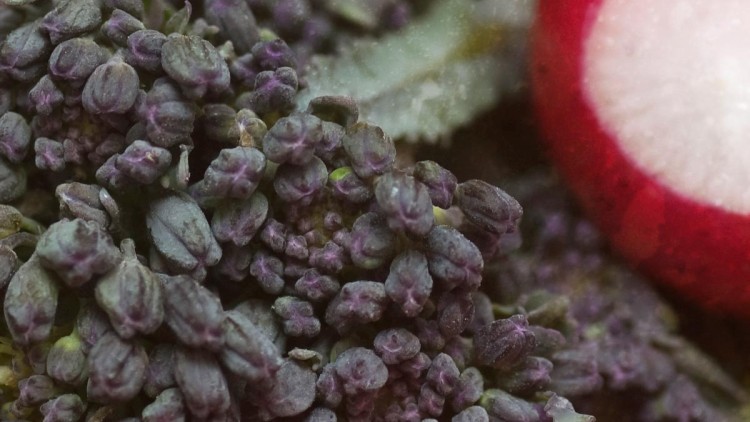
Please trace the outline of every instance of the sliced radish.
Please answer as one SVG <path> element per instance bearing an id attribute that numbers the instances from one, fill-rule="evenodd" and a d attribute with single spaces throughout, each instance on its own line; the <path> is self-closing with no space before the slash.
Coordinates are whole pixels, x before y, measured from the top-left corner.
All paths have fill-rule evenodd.
<path id="1" fill-rule="evenodd" d="M 539 6 L 533 41 L 532 76 L 535 106 L 553 159 L 593 219 L 609 237 L 615 248 L 635 265 L 711 308 L 750 316 L 750 47 L 750 3 L 742 0 L 724 0 L 720 5 L 702 0 L 588 0 L 542 1 Z"/>

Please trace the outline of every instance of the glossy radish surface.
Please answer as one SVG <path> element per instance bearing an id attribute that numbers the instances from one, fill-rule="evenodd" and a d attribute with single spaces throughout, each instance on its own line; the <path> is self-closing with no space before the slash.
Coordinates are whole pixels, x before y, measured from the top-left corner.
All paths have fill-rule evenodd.
<path id="1" fill-rule="evenodd" d="M 544 1 L 540 2 L 533 38 L 532 78 L 536 109 L 552 158 L 590 216 L 599 224 L 617 251 L 636 266 L 708 308 L 750 317 L 750 48 L 746 48 L 750 32 L 750 3 L 740 0 L 727 0 L 718 4 L 701 0 L 658 1 L 642 0 L 588 0 Z"/>

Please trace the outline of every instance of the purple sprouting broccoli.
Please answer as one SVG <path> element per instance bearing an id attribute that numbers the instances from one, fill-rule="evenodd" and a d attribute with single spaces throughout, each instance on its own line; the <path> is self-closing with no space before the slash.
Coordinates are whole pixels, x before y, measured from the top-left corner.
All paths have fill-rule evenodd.
<path id="1" fill-rule="evenodd" d="M 135 69 L 123 61 L 121 57 L 117 55 L 96 68 L 86 81 L 82 94 L 82 103 L 85 110 L 94 115 L 103 114 L 123 114 L 131 110 L 135 103 L 138 94 L 139 78 Z"/>
<path id="2" fill-rule="evenodd" d="M 303 165 L 313 159 L 316 145 L 322 140 L 322 121 L 315 116 L 308 114 L 293 114 L 277 121 L 269 130 L 263 140 L 263 152 L 269 160 L 279 163 L 289 163 L 295 165 Z"/>
<path id="3" fill-rule="evenodd" d="M 13 163 L 18 163 L 23 160 L 27 153 L 31 144 L 31 129 L 24 117 L 17 113 L 9 111 L 0 116 L 0 153 L 9 161 Z"/>
<path id="4" fill-rule="evenodd" d="M 525 359 L 536 348 L 536 340 L 534 334 L 529 328 L 527 319 L 519 314 L 509 318 L 495 321 L 479 330 L 475 336 L 475 343 L 477 360 L 480 364 L 494 367 L 500 369 L 510 369 L 523 363 Z"/>
<path id="5" fill-rule="evenodd" d="M 325 322 L 340 333 L 346 333 L 359 324 L 364 324 L 377 321 L 381 318 L 386 308 L 387 300 L 383 284 L 378 282 L 368 281 L 353 281 L 345 284 L 328 305 L 325 314 Z"/>
<path id="6" fill-rule="evenodd" d="M 111 12 L 110 18 L 103 23 L 100 30 L 102 34 L 109 38 L 112 42 L 120 47 L 125 47 L 127 44 L 128 37 L 133 33 L 140 30 L 146 30 L 143 22 L 127 12 L 120 9 L 116 9 Z"/>
<path id="7" fill-rule="evenodd" d="M 421 345 L 418 338 L 408 330 L 401 328 L 383 330 L 374 338 L 374 346 L 375 350 L 384 362 L 389 365 L 393 365 L 410 359 L 419 353 Z"/>
<path id="8" fill-rule="evenodd" d="M 122 256 L 115 246 L 111 237 L 107 231 L 96 223 L 77 219 L 70 221 L 61 221 L 51 226 L 42 236 L 37 247 L 39 262 L 46 268 L 57 273 L 66 284 L 71 287 L 78 287 L 90 281 L 95 277 L 103 275 L 111 270 L 122 260 Z"/>
<path id="9" fill-rule="evenodd" d="M 95 296 L 97 303 L 107 314 L 114 329 L 122 339 L 130 339 L 138 333 L 149 334 L 157 330 L 161 325 L 164 319 L 164 308 L 163 304 L 164 290 L 156 275 L 147 267 L 139 262 L 135 252 L 134 242 L 130 239 L 125 239 L 122 243 L 123 258 L 117 266 L 98 281 L 95 290 Z"/>
<path id="10" fill-rule="evenodd" d="M 237 147 L 229 149 L 223 149 L 206 170 L 203 180 L 196 184 L 193 188 L 197 197 L 243 199 L 249 199 L 257 188 L 266 168 L 266 157 L 258 149 L 250 147 Z"/>
<path id="11" fill-rule="evenodd" d="M 431 200 L 426 186 L 410 176 L 402 173 L 390 172 L 381 176 L 376 185 L 375 192 L 375 197 L 378 205 L 387 218 L 387 222 L 390 229 L 397 232 L 402 231 L 417 237 L 424 237 L 434 225 L 434 217 Z"/>
<path id="12" fill-rule="evenodd" d="M 113 332 L 109 332 L 99 339 L 88 355 L 88 361 L 89 377 L 87 387 L 87 396 L 89 400 L 102 403 L 123 402 L 133 399 L 140 391 L 145 380 L 145 374 L 148 363 L 148 359 L 145 349 L 140 342 L 132 340 L 123 340 Z"/>
<path id="13" fill-rule="evenodd" d="M 224 343 L 223 331 L 224 311 L 218 297 L 213 293 L 186 275 L 176 276 L 158 275 L 164 294 L 165 321 L 180 342 L 188 347 L 203 348 L 214 351 L 220 350 Z"/>
<path id="14" fill-rule="evenodd" d="M 167 39 L 166 35 L 158 31 L 150 29 L 140 29 L 129 34 L 126 40 L 127 45 L 127 49 L 124 53 L 124 60 L 134 68 L 157 74 L 162 72 L 161 61 L 162 48 Z"/>
<path id="15" fill-rule="evenodd" d="M 393 168 L 395 162 L 396 152 L 395 146 L 391 138 L 383 132 L 381 128 L 365 123 L 356 123 L 347 129 L 342 143 L 354 171 L 359 177 L 366 179 L 376 175 L 381 175 L 387 172 Z"/>
<path id="16" fill-rule="evenodd" d="M 306 205 L 312 202 L 325 186 L 327 177 L 327 172 L 325 164 L 318 157 L 314 157 L 306 163 L 301 165 L 294 165 L 286 163 L 279 166 L 273 186 L 276 194 L 282 201 Z"/>
<path id="17" fill-rule="evenodd" d="M 171 78 L 179 84 L 186 97 L 195 99 L 208 95 L 216 95 L 220 94 L 229 88 L 230 80 L 229 70 L 226 63 L 213 45 L 206 40 L 196 36 L 171 34 L 162 46 L 161 63 L 164 70 Z"/>

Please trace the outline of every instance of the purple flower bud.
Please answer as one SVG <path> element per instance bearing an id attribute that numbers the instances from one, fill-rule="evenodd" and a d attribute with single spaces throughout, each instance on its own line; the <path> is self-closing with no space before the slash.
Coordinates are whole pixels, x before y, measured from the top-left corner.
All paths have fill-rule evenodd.
<path id="1" fill-rule="evenodd" d="M 46 367 L 47 374 L 52 378 L 67 385 L 78 386 L 82 385 L 88 377 L 88 371 L 85 347 L 78 334 L 74 332 L 73 334 L 59 338 L 52 346 L 47 354 Z"/>
<path id="2" fill-rule="evenodd" d="M 86 38 L 75 38 L 61 43 L 55 47 L 49 60 L 49 69 L 51 76 L 57 79 L 72 83 L 77 86 L 82 85 L 99 66 L 105 63 L 108 57 L 108 53 L 93 40 Z"/>
<path id="3" fill-rule="evenodd" d="M 328 177 L 328 183 L 334 197 L 358 204 L 364 203 L 370 200 L 373 196 L 373 192 L 369 185 L 357 176 L 351 167 L 340 167 L 331 172 Z"/>
<path id="4" fill-rule="evenodd" d="M 554 391 L 565 396 L 576 396 L 588 394 L 600 389 L 604 381 L 600 373 L 597 356 L 600 354 L 595 343 L 585 343 L 573 349 L 565 349 L 554 354 L 551 359 L 554 365 L 551 375 L 552 381 L 549 387 Z"/>
<path id="5" fill-rule="evenodd" d="M 175 351 L 175 378 L 187 406 L 192 416 L 202 419 L 225 412 L 231 405 L 229 388 L 225 377 L 217 361 L 211 353 L 203 350 L 188 349 L 180 347 Z"/>
<path id="6" fill-rule="evenodd" d="M 80 286 L 97 276 L 105 274 L 115 267 L 122 259 L 121 255 L 113 243 L 112 239 L 106 231 L 96 223 L 76 219 L 71 221 L 60 221 L 52 225 L 40 238 L 37 247 L 37 252 L 40 262 L 44 267 L 56 272 L 68 286 L 75 288 Z"/>
<path id="7" fill-rule="evenodd" d="M 240 133 L 243 129 L 238 121 L 238 114 L 234 108 L 222 103 L 217 103 L 213 104 L 208 104 L 204 105 L 202 111 L 201 124 L 207 138 L 213 141 L 230 144 L 238 144 L 240 141 Z"/>
<path id="8" fill-rule="evenodd" d="M 352 262 L 357 266 L 366 269 L 374 269 L 380 267 L 391 259 L 395 252 L 397 239 L 395 234 L 389 230 L 384 221 L 376 213 L 367 213 L 358 217 L 355 221 L 352 227 L 348 242 L 348 249 Z"/>
<path id="9" fill-rule="evenodd" d="M 474 315 L 474 302 L 471 293 L 454 290 L 446 292 L 441 295 L 437 305 L 437 319 L 442 334 L 447 338 L 451 338 L 459 335 L 467 328 L 473 319 Z"/>
<path id="10" fill-rule="evenodd" d="M 282 320 L 282 324 L 286 335 L 296 337 L 302 336 L 311 338 L 317 336 L 320 332 L 321 327 L 320 322 L 314 313 L 314 310 L 311 303 L 291 296 L 283 296 L 276 299 L 273 306 L 274 311 Z"/>
<path id="11" fill-rule="evenodd" d="M 434 416 L 436 417 L 442 415 L 445 401 L 445 396 L 439 393 L 431 386 L 427 384 L 423 384 L 420 390 L 418 400 L 418 406 L 424 415 Z"/>
<path id="12" fill-rule="evenodd" d="M 284 272 L 284 264 L 280 259 L 269 253 L 261 249 L 256 252 L 252 259 L 250 266 L 250 275 L 255 278 L 262 289 L 269 294 L 276 294 L 280 293 L 284 286 L 284 279 L 281 277 Z"/>
<path id="13" fill-rule="evenodd" d="M 403 328 L 394 328 L 381 331 L 377 335 L 374 340 L 374 349 L 386 364 L 391 365 L 399 363 L 412 358 L 420 352 L 421 345 L 416 335 Z"/>
<path id="14" fill-rule="evenodd" d="M 35 164 L 38 169 L 43 170 L 48 170 L 54 172 L 58 172 L 64 170 L 65 166 L 64 155 L 64 148 L 62 143 L 48 138 L 41 137 L 36 139 L 34 143 L 35 159 Z"/>
<path id="15" fill-rule="evenodd" d="M 237 246 L 244 246 L 250 243 L 265 220 L 268 212 L 269 206 L 268 201 L 264 195 L 259 192 L 255 192 L 249 199 L 243 200 L 226 201 L 220 204 L 215 211 L 212 218 L 211 223 L 212 232 L 218 241 L 223 243 L 230 242 Z"/>
<path id="16" fill-rule="evenodd" d="M 339 245 L 332 241 L 327 241 L 323 247 L 314 247 L 310 248 L 310 253 L 308 263 L 313 266 L 324 272 L 335 274 L 342 270 L 348 260 L 346 256 L 346 251 Z"/>
<path id="17" fill-rule="evenodd" d="M 449 208 L 452 204 L 453 196 L 457 186 L 457 177 L 434 161 L 420 161 L 415 164 L 413 176 L 427 187 L 432 204 L 435 206 L 445 209 Z"/>
<path id="18" fill-rule="evenodd" d="M 291 360 L 285 360 L 276 374 L 273 385 L 263 396 L 261 402 L 261 415 L 266 417 L 275 417 L 282 418 L 298 415 L 308 409 L 314 403 L 316 390 L 316 374 L 308 367 Z"/>
<path id="19" fill-rule="evenodd" d="M 392 261 L 389 274 L 385 282 L 386 293 L 391 300 L 400 306 L 405 315 L 409 317 L 414 317 L 419 314 L 431 294 L 433 282 L 428 270 L 427 260 L 422 253 L 414 250 L 407 250 L 399 255 Z"/>
<path id="20" fill-rule="evenodd" d="M 97 306 L 92 302 L 83 304 L 82 305 L 76 320 L 76 330 L 82 342 L 82 347 L 87 355 L 101 337 L 112 330 L 107 315 Z"/>
<path id="21" fill-rule="evenodd" d="M 345 151 L 351 162 L 352 168 L 359 177 L 366 179 L 376 175 L 381 175 L 391 170 L 395 162 L 396 151 L 395 146 L 391 138 L 386 135 L 381 128 L 367 123 L 361 122 L 353 125 L 346 130 L 346 135 L 343 140 L 343 146 Z"/>
<path id="22" fill-rule="evenodd" d="M 308 105 L 307 112 L 317 116 L 323 120 L 334 123 L 338 126 L 349 127 L 356 123 L 359 117 L 358 105 L 352 97 L 346 96 L 321 96 L 311 99 Z"/>
<path id="23" fill-rule="evenodd" d="M 309 252 L 307 244 L 307 241 L 304 236 L 300 235 L 292 235 L 287 238 L 286 246 L 284 253 L 288 256 L 295 259 L 301 260 L 305 260 L 309 257 Z"/>
<path id="24" fill-rule="evenodd" d="M 340 288 L 339 283 L 330 276 L 322 275 L 314 269 L 309 269 L 297 280 L 294 286 L 295 292 L 313 302 L 318 302 L 326 300 L 334 296 Z"/>
<path id="25" fill-rule="evenodd" d="M 268 337 L 246 315 L 234 310 L 226 312 L 226 317 L 224 322 L 225 346 L 219 351 L 219 358 L 226 368 L 231 372 L 261 386 L 266 385 L 273 380 L 282 363 L 280 352 Z"/>
<path id="26" fill-rule="evenodd" d="M 79 420 L 84 414 L 86 406 L 82 399 L 77 394 L 63 394 L 44 403 L 40 406 L 40 411 L 44 417 L 44 422 L 52 422 L 75 421 Z"/>
<path id="27" fill-rule="evenodd" d="M 428 262 L 430 272 L 435 279 L 442 283 L 448 289 L 459 287 L 466 290 L 476 290 L 481 283 L 484 264 L 481 254 L 477 247 L 467 239 L 457 230 L 449 226 L 440 225 L 433 228 L 429 233 L 427 238 Z"/>
<path id="28" fill-rule="evenodd" d="M 31 129 L 27 122 L 20 114 L 13 112 L 5 112 L 0 118 L 0 153 L 13 163 L 18 163 L 22 161 L 29 149 L 31 138 Z"/>
<path id="29" fill-rule="evenodd" d="M 62 92 L 57 87 L 49 76 L 45 75 L 39 80 L 29 92 L 28 96 L 29 102 L 37 113 L 44 116 L 50 115 L 54 110 L 58 106 L 63 102 L 64 97 Z"/>
<path id="30" fill-rule="evenodd" d="M 452 408 L 456 411 L 463 409 L 477 402 L 480 398 L 484 390 L 484 377 L 479 369 L 470 366 L 461 373 L 450 398 Z"/>
<path id="31" fill-rule="evenodd" d="M 146 29 L 145 28 L 144 24 L 139 20 L 125 11 L 119 9 L 115 9 L 108 20 L 104 22 L 101 28 L 101 32 L 115 44 L 121 47 L 126 47 L 128 36 L 137 31 Z"/>
<path id="32" fill-rule="evenodd" d="M 334 411 L 325 407 L 317 407 L 310 412 L 306 419 L 304 419 L 304 422 L 336 422 L 337 418 Z"/>
<path id="33" fill-rule="evenodd" d="M 415 332 L 422 344 L 422 347 L 426 350 L 438 351 L 443 349 L 446 345 L 446 340 L 440 329 L 438 321 L 430 319 L 430 320 L 419 317 L 415 319 Z"/>
<path id="34" fill-rule="evenodd" d="M 117 155 L 115 165 L 123 174 L 139 183 L 146 184 L 154 183 L 168 168 L 172 159 L 170 152 L 166 149 L 151 145 L 150 143 L 140 140 L 136 140 L 127 147 L 122 153 Z"/>
<path id="35" fill-rule="evenodd" d="M 141 418 L 143 422 L 161 422 L 165 421 L 182 422 L 186 420 L 184 399 L 179 389 L 175 388 L 170 388 L 160 393 L 151 404 L 147 405 L 142 411 Z"/>
<path id="36" fill-rule="evenodd" d="M 277 253 L 281 253 L 284 251 L 288 230 L 288 228 L 282 223 L 272 218 L 268 218 L 260 233 L 260 238 L 263 243 L 264 244 L 273 251 Z"/>
<path id="37" fill-rule="evenodd" d="M 46 30 L 53 44 L 57 44 L 63 41 L 91 31 L 98 27 L 102 21 L 102 16 L 99 2 L 95 0 L 66 0 L 57 4 L 55 8 L 44 16 L 41 25 L 44 30 Z"/>
<path id="38" fill-rule="evenodd" d="M 213 196 L 240 199 L 248 199 L 255 191 L 265 171 L 266 165 L 266 157 L 258 149 L 250 147 L 223 148 L 217 158 L 213 160 L 205 172 L 202 187 Z"/>
<path id="39" fill-rule="evenodd" d="M 130 110 L 135 103 L 138 94 L 139 82 L 138 74 L 133 67 L 123 61 L 121 57 L 115 56 L 106 63 L 98 66 L 87 80 L 82 93 L 82 105 L 90 114 L 105 114 L 109 113 L 122 114 Z"/>
<path id="40" fill-rule="evenodd" d="M 412 358 L 402 362 L 398 366 L 398 370 L 413 379 L 417 379 L 421 377 L 424 372 L 431 366 L 431 360 L 425 352 L 421 352 Z"/>
<path id="41" fill-rule="evenodd" d="M 140 119 L 145 121 L 148 140 L 155 145 L 166 148 L 179 144 L 192 144 L 191 136 L 197 111 L 194 104 L 184 99 L 179 90 L 168 78 L 159 78 L 155 82 L 143 101 L 139 106 L 137 111 Z"/>
<path id="42" fill-rule="evenodd" d="M 316 145 L 321 141 L 322 133 L 322 121 L 318 118 L 309 114 L 292 114 L 277 121 L 267 133 L 262 142 L 264 152 L 268 159 L 278 163 L 288 162 L 295 165 L 302 165 L 312 160 Z"/>
<path id="43" fill-rule="evenodd" d="M 455 415 L 451 420 L 451 422 L 489 422 L 489 417 L 487 411 L 483 408 L 479 406 L 473 406 L 466 408 Z"/>
<path id="44" fill-rule="evenodd" d="M 35 21 L 18 27 L 9 32 L 0 46 L 0 70 L 23 69 L 33 65 L 38 62 L 43 61 L 49 55 L 52 50 L 52 45 L 49 40 L 40 29 L 39 21 Z"/>
<path id="45" fill-rule="evenodd" d="M 509 318 L 498 320 L 480 329 L 474 336 L 476 357 L 477 361 L 481 364 L 504 370 L 511 369 L 521 364 L 534 349 L 536 345 L 534 334 L 528 327 L 528 322 L 524 315 L 514 315 Z"/>
<path id="46" fill-rule="evenodd" d="M 111 10 L 118 9 L 122 10 L 139 19 L 143 17 L 145 13 L 145 8 L 143 0 L 104 0 L 103 3 L 106 10 Z"/>
<path id="47" fill-rule="evenodd" d="M 119 154 L 116 154 L 109 157 L 97 170 L 95 174 L 95 177 L 98 183 L 109 188 L 118 189 L 122 189 L 133 184 L 133 181 L 122 172 L 115 164 Z M 73 162 L 77 164 L 82 164 L 82 161 L 79 156 L 72 160 L 68 153 L 71 151 L 71 146 L 69 140 L 65 140 L 63 144 L 65 162 Z M 72 152 L 77 154 L 77 150 Z"/>
<path id="48" fill-rule="evenodd" d="M 440 353 L 432 359 L 432 363 L 426 374 L 426 381 L 438 394 L 445 397 L 451 394 L 454 388 L 458 384 L 460 374 L 459 370 L 452 358 L 448 355 L 444 353 Z"/>
<path id="49" fill-rule="evenodd" d="M 542 357 L 530 356 L 525 361 L 520 368 L 511 373 L 498 378 L 498 383 L 504 390 L 517 395 L 526 396 L 542 390 L 546 389 L 551 381 L 550 374 L 553 368 L 552 362 Z"/>
<path id="50" fill-rule="evenodd" d="M 130 34 L 127 38 L 127 51 L 124 55 L 124 60 L 132 66 L 149 72 L 156 73 L 162 72 L 161 61 L 162 48 L 168 37 L 159 31 L 148 29 L 141 29 Z"/>
<path id="51" fill-rule="evenodd" d="M 341 334 L 347 333 L 356 325 L 370 323 L 380 319 L 387 305 L 387 297 L 382 283 L 370 281 L 353 281 L 345 284 L 327 307 L 325 317 L 326 323 L 333 327 Z"/>
<path id="52" fill-rule="evenodd" d="M 288 46 L 284 40 L 279 38 L 269 41 L 261 41 L 252 46 L 251 52 L 254 65 L 257 67 L 258 71 L 273 70 L 283 67 L 289 67 L 296 69 L 297 65 L 296 60 L 296 56 L 292 49 Z"/>
<path id="53" fill-rule="evenodd" d="M 164 309 L 163 302 L 164 294 L 162 286 L 156 276 L 150 269 L 139 262 L 135 254 L 135 246 L 132 239 L 125 239 L 122 243 L 122 247 L 124 258 L 117 267 L 100 279 L 96 286 L 95 293 L 96 300 L 99 305 L 108 315 L 114 329 L 122 338 L 127 339 L 132 337 L 139 333 L 148 334 L 154 332 L 161 324 L 164 319 Z"/>
<path id="54" fill-rule="evenodd" d="M 12 248 L 5 245 L 0 245 L 0 290 L 4 290 L 19 266 L 19 260 L 15 252 Z"/>
<path id="55" fill-rule="evenodd" d="M 253 252 L 251 247 L 247 246 L 240 247 L 230 243 L 222 246 L 223 251 L 221 260 L 214 269 L 216 273 L 220 277 L 228 279 L 235 282 L 239 282 L 245 280 L 249 273 L 249 267 L 252 261 Z"/>
<path id="56" fill-rule="evenodd" d="M 60 203 L 60 217 L 72 219 L 78 218 L 96 223 L 101 227 L 108 227 L 110 219 L 99 199 L 101 188 L 96 185 L 88 185 L 75 182 L 58 185 L 55 191 L 55 195 Z"/>
<path id="57" fill-rule="evenodd" d="M 428 233 L 433 226 L 434 218 L 432 206 L 427 188 L 422 184 L 412 177 L 402 173 L 390 172 L 380 177 L 375 188 L 375 195 L 377 202 L 387 219 L 388 225 L 393 231 L 404 231 L 417 237 L 422 237 Z"/>
<path id="58" fill-rule="evenodd" d="M 324 121 L 322 122 L 323 132 L 322 139 L 315 149 L 315 154 L 323 160 L 329 167 L 333 168 L 346 167 L 349 163 L 343 148 L 343 139 L 345 135 L 345 129 L 341 126 L 335 123 Z"/>
<path id="59" fill-rule="evenodd" d="M 158 343 L 149 353 L 147 370 L 143 388 L 144 393 L 150 397 L 157 397 L 160 393 L 169 388 L 176 386 L 176 382 L 174 376 L 174 353 L 177 346 L 170 343 Z"/>
<path id="60" fill-rule="evenodd" d="M 204 4 L 204 11 L 205 17 L 209 24 L 217 26 L 222 37 L 231 41 L 235 51 L 240 54 L 249 52 L 260 37 L 255 18 L 247 2 L 239 0 L 207 0 Z"/>
<path id="61" fill-rule="evenodd" d="M 275 178 L 273 182 L 274 189 L 277 195 L 282 201 L 289 202 L 298 203 L 302 205 L 308 205 L 314 201 L 325 185 L 327 177 L 327 169 L 324 163 L 318 157 L 314 157 L 304 165 L 293 165 L 289 163 L 282 164 L 277 170 Z"/>
<path id="62" fill-rule="evenodd" d="M 29 407 L 33 406 L 37 406 L 56 396 L 58 392 L 52 379 L 45 375 L 33 375 L 18 382 L 18 389 L 19 393 L 18 402 L 20 405 Z"/>
<path id="63" fill-rule="evenodd" d="M 294 103 L 299 83 L 296 72 L 291 68 L 287 67 L 283 67 L 273 71 L 264 71 L 259 73 L 256 77 L 253 91 L 241 96 L 237 101 L 237 105 L 243 108 L 247 108 L 253 111 L 259 115 L 264 115 L 275 111 L 285 113 L 292 111 L 295 107 Z"/>
<path id="64" fill-rule="evenodd" d="M 140 342 L 124 340 L 114 333 L 110 332 L 101 337 L 88 355 L 89 373 L 89 378 L 87 386 L 87 394 L 88 400 L 101 403 L 124 402 L 132 399 L 137 395 L 144 383 L 148 357 Z"/>
<path id="65" fill-rule="evenodd" d="M 164 289 L 164 294 L 165 321 L 179 340 L 188 347 L 203 348 L 215 351 L 220 349 L 224 341 L 222 327 L 224 319 L 224 312 L 219 298 L 210 291 L 189 277 L 185 276 L 169 276 L 160 274 L 159 278 Z"/>
<path id="66" fill-rule="evenodd" d="M 468 220 L 483 230 L 496 234 L 502 234 L 517 231 L 523 211 L 519 203 L 510 195 L 498 188 L 480 180 L 471 180 L 459 184 L 456 190 L 456 204 L 463 212 Z"/>
<path id="67" fill-rule="evenodd" d="M 322 400 L 325 405 L 331 408 L 335 408 L 339 406 L 343 398 L 343 388 L 341 382 L 338 377 L 335 370 L 335 365 L 332 363 L 324 366 L 316 382 L 316 389 L 318 397 Z"/>
<path id="68" fill-rule="evenodd" d="M 507 421 L 535 421 L 539 420 L 539 411 L 533 404 L 499 389 L 492 389 L 484 391 L 481 401 L 481 406 L 486 410 L 490 417 L 490 420 Z"/>
<path id="69" fill-rule="evenodd" d="M 0 203 L 9 203 L 20 197 L 25 193 L 27 180 L 23 167 L 18 167 L 9 163 L 0 156 Z"/>
<path id="70" fill-rule="evenodd" d="M 184 94 L 191 99 L 197 99 L 209 94 L 220 94 L 229 87 L 230 75 L 227 65 L 217 50 L 207 41 L 196 36 L 188 36 L 176 34 L 171 34 L 163 45 L 162 50 L 162 66 L 166 73 L 181 86 Z"/>
<path id="71" fill-rule="evenodd" d="M 221 257 L 221 249 L 213 235 L 205 216 L 195 201 L 186 194 L 178 193 L 159 198 L 151 202 L 149 210 L 146 216 L 146 222 L 153 244 L 166 261 L 178 271 L 183 273 L 190 272 L 194 278 L 202 281 L 205 277 L 205 268 L 217 264 Z"/>
<path id="72" fill-rule="evenodd" d="M 333 364 L 336 374 L 341 382 L 344 393 L 349 396 L 375 391 L 381 388 L 386 382 L 388 378 L 388 370 L 386 366 L 383 362 L 372 350 L 361 347 L 355 347 L 346 350 L 338 356 Z"/>

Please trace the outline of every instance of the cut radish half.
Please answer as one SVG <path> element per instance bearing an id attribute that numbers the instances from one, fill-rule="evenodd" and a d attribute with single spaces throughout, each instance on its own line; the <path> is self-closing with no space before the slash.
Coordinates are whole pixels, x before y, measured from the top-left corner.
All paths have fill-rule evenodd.
<path id="1" fill-rule="evenodd" d="M 641 0 L 540 1 L 533 39 L 532 78 L 536 110 L 553 159 L 589 213 L 620 252 L 635 265 L 710 307 L 750 316 L 750 47 L 750 3 L 742 0 L 726 0 L 720 4 L 698 0 L 663 1 Z"/>

